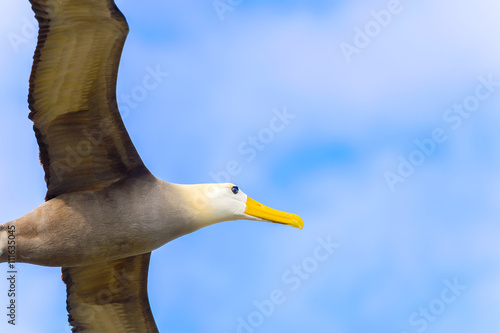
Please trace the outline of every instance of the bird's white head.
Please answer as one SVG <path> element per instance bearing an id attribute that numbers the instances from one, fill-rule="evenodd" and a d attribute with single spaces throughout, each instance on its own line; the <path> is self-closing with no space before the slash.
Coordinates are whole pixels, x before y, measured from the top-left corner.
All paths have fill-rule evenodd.
<path id="1" fill-rule="evenodd" d="M 209 184 L 187 185 L 186 184 L 191 202 L 191 209 L 198 212 L 197 217 L 205 226 L 219 222 L 235 220 L 251 220 L 271 222 L 288 225 L 302 229 L 303 225 L 303 220 L 297 215 L 276 210 L 266 206 L 250 198 L 236 185 L 229 183 L 222 183 L 218 184 Z"/>

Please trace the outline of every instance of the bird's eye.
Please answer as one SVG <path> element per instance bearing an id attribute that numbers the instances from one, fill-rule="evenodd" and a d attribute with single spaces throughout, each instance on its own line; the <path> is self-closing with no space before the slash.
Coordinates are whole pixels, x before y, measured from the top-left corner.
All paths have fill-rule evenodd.
<path id="1" fill-rule="evenodd" d="M 238 186 L 233 186 L 232 189 L 231 189 L 234 194 L 238 194 L 239 190 Z"/>

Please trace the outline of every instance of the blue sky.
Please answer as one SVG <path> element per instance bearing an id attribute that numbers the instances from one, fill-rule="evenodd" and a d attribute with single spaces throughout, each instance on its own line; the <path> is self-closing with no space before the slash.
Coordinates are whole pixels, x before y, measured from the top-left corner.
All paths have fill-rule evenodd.
<path id="1" fill-rule="evenodd" d="M 173 241 L 153 253 L 149 281 L 150 301 L 160 332 L 258 333 L 293 332 L 337 333 L 350 332 L 498 332 L 500 296 L 499 205 L 500 184 L 499 131 L 500 79 L 498 3 L 491 1 L 351 1 L 220 1 L 230 8 L 220 16 L 212 1 L 182 1 L 116 2 L 129 21 L 130 31 L 119 72 L 118 97 L 126 126 L 145 163 L 159 178 L 176 183 L 211 183 L 235 161 L 240 168 L 229 177 L 250 196 L 270 206 L 302 215 L 306 225 L 302 231 L 277 225 L 246 221 L 221 223 Z M 3 105 L 0 117 L 1 223 L 18 218 L 43 203 L 45 184 L 26 103 L 29 75 L 35 44 L 35 23 L 28 1 L 1 2 L 0 39 L 0 99 Z M 64 288 L 59 269 L 19 265 L 18 325 L 14 328 L 0 320 L 1 332 L 67 332 Z M 143 80 L 152 71 L 160 72 L 155 89 L 145 90 Z M 290 114 L 277 130 L 271 130 L 276 114 Z M 7 281 L 0 276 L 0 302 L 6 302 Z M 252 146 L 252 136 L 259 140 L 252 153 L 241 151 Z"/>

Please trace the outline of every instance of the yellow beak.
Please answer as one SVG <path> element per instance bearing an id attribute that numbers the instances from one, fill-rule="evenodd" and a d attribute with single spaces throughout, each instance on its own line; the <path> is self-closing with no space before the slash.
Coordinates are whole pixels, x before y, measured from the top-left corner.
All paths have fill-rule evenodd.
<path id="1" fill-rule="evenodd" d="M 266 220 L 276 223 L 284 224 L 292 226 L 301 229 L 303 228 L 303 220 L 297 215 L 276 210 L 266 206 L 248 197 L 247 200 L 245 214 L 246 214 Z"/>

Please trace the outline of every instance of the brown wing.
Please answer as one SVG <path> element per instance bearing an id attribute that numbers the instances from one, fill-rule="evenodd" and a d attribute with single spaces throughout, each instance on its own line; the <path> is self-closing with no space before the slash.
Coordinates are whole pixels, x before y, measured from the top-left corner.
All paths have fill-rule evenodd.
<path id="1" fill-rule="evenodd" d="M 67 309 L 69 313 L 69 321 L 73 328 L 73 332 L 96 333 L 145 333 L 158 332 L 149 304 L 147 293 L 147 281 L 150 253 L 127 258 L 86 266 L 66 268 L 62 268 L 62 277 L 67 287 Z"/>
<path id="2" fill-rule="evenodd" d="M 116 94 L 117 74 L 121 53 L 129 29 L 125 19 L 112 0 L 30 0 L 39 24 L 39 34 L 30 81 L 29 98 L 30 118 L 34 123 L 34 128 L 40 149 L 40 157 L 45 173 L 48 189 L 47 200 L 63 193 L 88 189 L 98 189 L 109 185 L 130 175 L 147 172 L 127 133 L 117 107 Z"/>

